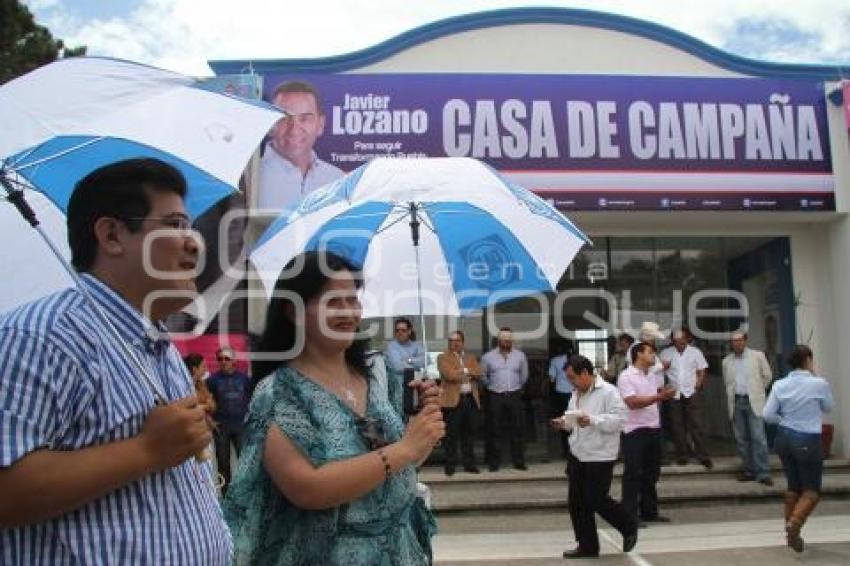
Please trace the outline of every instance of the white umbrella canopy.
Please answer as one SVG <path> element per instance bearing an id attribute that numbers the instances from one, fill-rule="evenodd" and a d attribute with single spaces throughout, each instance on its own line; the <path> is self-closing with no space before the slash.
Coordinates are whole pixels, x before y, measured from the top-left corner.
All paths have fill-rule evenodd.
<path id="1" fill-rule="evenodd" d="M 560 278 L 587 238 L 561 213 L 534 194 L 511 183 L 483 163 L 469 158 L 435 158 L 427 159 L 376 159 L 337 181 L 309 194 L 295 211 L 284 212 L 259 240 L 250 256 L 269 294 L 282 269 L 291 258 L 306 250 L 329 249 L 362 268 L 365 282 L 362 294 L 364 316 L 427 315 L 464 315 L 510 299 L 555 289 Z M 410 222 L 419 221 L 419 245 L 414 247 Z"/>
<path id="2" fill-rule="evenodd" d="M 52 63 L 0 86 L 0 180 L 6 189 L 23 189 L 63 260 L 69 259 L 64 213 L 75 183 L 98 167 L 127 158 L 154 157 L 172 164 L 185 175 L 189 188 L 185 205 L 192 219 L 235 190 L 246 164 L 268 131 L 285 114 L 270 105 L 208 90 L 202 80 L 127 61 L 102 58 L 70 58 Z M 73 280 L 61 271 L 61 263 L 50 257 L 46 243 L 39 241 L 10 204 L 0 202 L 0 260 L 4 265 L 21 266 L 4 276 L 0 291 L 0 312 L 66 286 Z M 33 190 L 40 192 L 46 199 L 34 195 Z"/>
<path id="3" fill-rule="evenodd" d="M 61 136 L 83 137 L 81 144 L 100 138 L 111 138 L 127 140 L 173 155 L 190 164 L 199 164 L 207 174 L 233 187 L 237 185 L 249 157 L 268 130 L 284 114 L 270 105 L 206 90 L 202 80 L 128 61 L 91 57 L 65 59 L 49 64 L 3 85 L 0 90 L 0 156 L 10 168 L 28 176 L 34 159 L 25 157 L 28 151 Z M 50 159 L 52 155 L 44 155 L 39 159 Z M 38 180 L 32 183 L 39 189 Z"/>

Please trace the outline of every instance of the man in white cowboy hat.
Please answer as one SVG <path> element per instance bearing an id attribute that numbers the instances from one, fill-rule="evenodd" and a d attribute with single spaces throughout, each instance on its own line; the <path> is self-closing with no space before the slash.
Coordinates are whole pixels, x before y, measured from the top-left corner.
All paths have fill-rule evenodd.
<path id="1" fill-rule="evenodd" d="M 664 339 L 664 334 L 662 333 L 658 324 L 650 321 L 647 321 L 642 323 L 638 336 L 638 342 L 631 345 L 626 353 L 626 359 L 627 367 L 632 365 L 632 350 L 637 343 L 646 343 L 652 345 L 657 351 L 656 342 Z M 664 384 L 664 372 L 669 366 L 669 362 L 662 361 L 660 357 L 656 357 L 656 361 L 654 365 L 649 368 L 649 372 L 655 379 L 658 388 L 662 388 Z"/>

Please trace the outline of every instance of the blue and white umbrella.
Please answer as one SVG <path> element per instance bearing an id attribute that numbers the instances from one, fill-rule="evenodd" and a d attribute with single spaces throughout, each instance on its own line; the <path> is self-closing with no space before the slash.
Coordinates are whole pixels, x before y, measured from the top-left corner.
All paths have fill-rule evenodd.
<path id="1" fill-rule="evenodd" d="M 295 211 L 284 212 L 261 237 L 250 256 L 267 292 L 271 293 L 282 268 L 293 257 L 306 250 L 326 249 L 341 254 L 363 270 L 365 281 L 362 297 L 365 316 L 424 315 L 464 315 L 513 298 L 555 290 L 558 282 L 579 249 L 588 241 L 585 235 L 559 211 L 534 194 L 513 184 L 482 162 L 467 158 L 434 158 L 426 159 L 375 159 L 344 177 L 308 195 Z M 417 246 L 413 240 L 414 232 L 418 232 Z"/>
<path id="2" fill-rule="evenodd" d="M 67 203 L 76 181 L 100 166 L 126 158 L 155 157 L 177 166 L 188 180 L 189 190 L 186 201 L 187 212 L 194 218 L 234 190 L 247 163 L 268 130 L 284 115 L 273 106 L 208 90 L 202 80 L 127 61 L 102 58 L 71 58 L 52 63 L 0 86 L 0 180 L 6 189 L 34 189 L 42 194 L 27 196 L 61 257 L 68 258 L 64 217 Z M 73 283 L 71 277 L 10 204 L 0 202 L 0 264 L 21 268 L 7 271 L 0 286 L 0 312 Z"/>

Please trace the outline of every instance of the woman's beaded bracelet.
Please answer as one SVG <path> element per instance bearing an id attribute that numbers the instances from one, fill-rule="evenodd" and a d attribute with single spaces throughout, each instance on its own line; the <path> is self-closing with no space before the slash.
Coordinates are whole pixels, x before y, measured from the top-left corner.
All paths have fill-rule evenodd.
<path id="1" fill-rule="evenodd" d="M 386 478 L 388 480 L 390 479 L 392 472 L 390 462 L 384 450 L 382 449 L 378 449 L 377 452 L 380 457 L 383 464 Z"/>

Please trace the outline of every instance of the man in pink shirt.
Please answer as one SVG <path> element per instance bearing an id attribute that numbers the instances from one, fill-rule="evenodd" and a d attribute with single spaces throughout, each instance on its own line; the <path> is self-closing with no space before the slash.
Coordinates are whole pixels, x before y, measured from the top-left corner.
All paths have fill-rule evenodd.
<path id="1" fill-rule="evenodd" d="M 659 403 L 670 398 L 675 394 L 675 390 L 669 387 L 660 388 L 650 370 L 656 361 L 655 350 L 651 344 L 639 342 L 630 350 L 631 364 L 619 376 L 618 389 L 628 409 L 622 444 L 624 463 L 624 472 L 622 480 L 622 504 L 631 515 L 642 522 L 668 522 L 669 518 L 659 515 L 656 486 L 659 476 L 662 445 L 659 411 Z"/>

